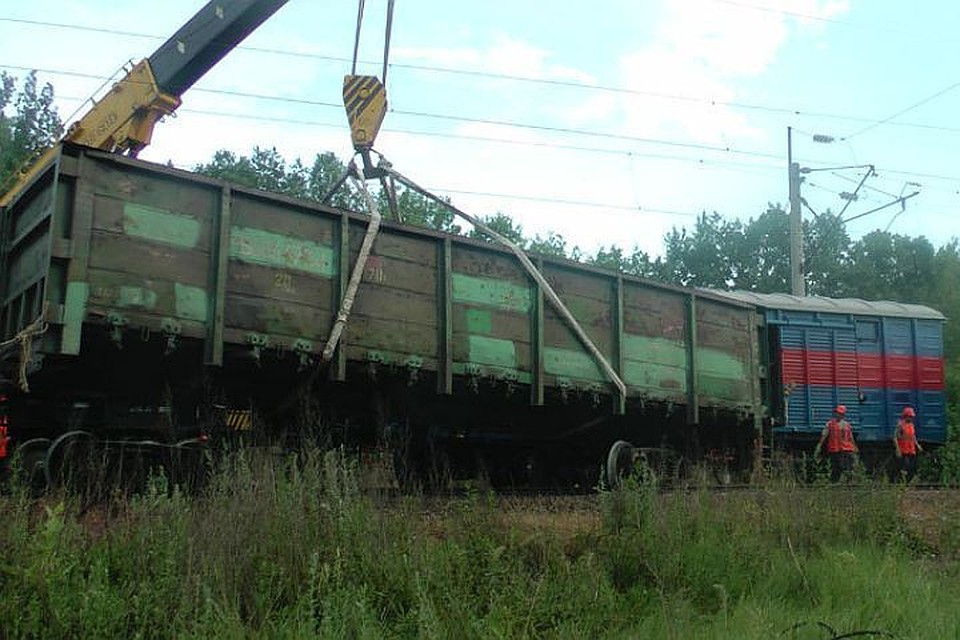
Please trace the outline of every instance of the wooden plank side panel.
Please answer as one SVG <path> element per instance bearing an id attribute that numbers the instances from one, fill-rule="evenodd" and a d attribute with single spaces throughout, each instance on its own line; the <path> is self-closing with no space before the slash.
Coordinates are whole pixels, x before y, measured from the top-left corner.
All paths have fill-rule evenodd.
<path id="1" fill-rule="evenodd" d="M 535 287 L 515 257 L 467 245 L 454 243 L 451 249 L 452 366 L 456 373 L 529 382 L 533 352 L 531 348 L 532 313 L 535 296 Z"/>
<path id="2" fill-rule="evenodd" d="M 361 360 L 368 361 L 373 357 L 386 356 L 386 360 L 394 364 L 401 363 L 411 358 L 429 359 L 432 363 L 431 368 L 435 367 L 438 350 L 438 340 L 435 326 L 412 321 L 403 321 L 363 316 L 353 316 L 347 326 L 343 339 L 353 352 L 362 354 Z"/>
<path id="3" fill-rule="evenodd" d="M 227 279 L 227 295 L 241 295 L 272 300 L 285 301 L 312 306 L 331 314 L 335 313 L 331 303 L 331 279 L 305 272 L 279 269 L 262 265 L 245 263 L 237 260 L 230 260 L 228 264 Z"/>
<path id="4" fill-rule="evenodd" d="M 219 188 L 193 181 L 184 176 L 176 176 L 157 171 L 151 171 L 148 165 L 141 170 L 128 165 L 115 163 L 108 159 L 86 154 L 82 158 L 88 169 L 81 178 L 98 197 L 135 204 L 147 208 L 206 219 L 218 208 Z"/>
<path id="5" fill-rule="evenodd" d="M 394 259 L 398 263 L 408 263 L 419 266 L 432 271 L 437 268 L 436 240 L 432 238 L 419 237 L 410 233 L 405 233 L 382 225 L 374 242 L 370 257 L 377 256 L 387 259 Z M 368 226 L 357 221 L 351 221 L 350 238 L 351 251 L 353 258 L 357 255 L 361 246 Z"/>
<path id="6" fill-rule="evenodd" d="M 624 334 L 623 341 L 624 379 L 631 393 L 654 399 L 685 403 L 688 384 L 686 340 L 686 300 L 683 294 L 627 280 L 624 287 Z"/>
<path id="7" fill-rule="evenodd" d="M 18 240 L 22 239 L 27 234 L 44 218 L 50 215 L 57 190 L 53 181 L 54 176 L 50 175 L 41 178 L 38 182 L 38 186 L 34 187 L 37 191 L 27 200 L 18 201 L 15 207 L 9 211 L 10 220 L 6 223 L 10 225 L 9 248 L 13 248 Z M 52 172 L 53 168 L 47 171 Z"/>
<path id="8" fill-rule="evenodd" d="M 554 290 L 563 300 L 581 298 L 607 303 L 611 303 L 616 279 L 614 274 L 609 275 L 577 270 L 569 266 L 546 263 L 543 269 L 543 274 Z"/>
<path id="9" fill-rule="evenodd" d="M 752 376 L 755 339 L 750 309 L 731 306 L 704 298 L 698 298 L 696 307 L 697 329 L 697 353 L 700 404 L 705 406 L 734 404 L 752 407 L 754 391 Z"/>
<path id="10" fill-rule="evenodd" d="M 286 300 L 245 295 L 237 292 L 229 292 L 225 301 L 225 335 L 239 336 L 239 344 L 246 344 L 251 333 L 268 337 L 271 344 L 284 341 L 289 338 L 309 340 L 316 343 L 315 350 L 319 350 L 321 340 L 325 340 L 331 327 L 330 311 Z"/>
<path id="11" fill-rule="evenodd" d="M 423 363 L 423 368 L 435 370 L 440 355 L 437 245 L 435 239 L 422 237 L 381 226 L 364 268 L 351 315 L 343 339 L 349 346 L 348 357 L 352 358 L 359 354 L 362 359 L 400 364 L 412 362 Z M 351 220 L 349 231 L 350 258 L 348 276 L 352 276 L 368 225 Z"/>
<path id="12" fill-rule="evenodd" d="M 10 253 L 7 260 L 4 288 L 5 294 L 5 304 L 10 300 L 20 295 L 28 288 L 43 278 L 46 274 L 50 259 L 50 239 L 45 235 L 33 235 L 19 243 L 15 250 Z M 23 327 L 16 326 L 17 331 Z"/>
<path id="13" fill-rule="evenodd" d="M 206 337 L 212 299 L 209 291 L 211 226 L 217 209 L 219 189 L 167 174 L 113 163 L 109 160 L 81 151 L 77 161 L 69 163 L 77 177 L 75 214 L 68 237 L 56 249 L 71 260 L 66 308 L 86 319 L 120 316 L 129 328 L 159 331 L 165 320 L 179 321 L 183 336 Z"/>
<path id="14" fill-rule="evenodd" d="M 336 311 L 333 300 L 334 286 L 333 278 L 339 274 L 338 251 L 334 245 L 339 216 L 320 212 L 285 201 L 276 201 L 234 190 L 231 204 L 224 314 L 224 340 L 245 345 L 254 340 L 266 339 L 273 348 L 288 349 L 298 340 L 311 342 L 314 354 L 320 351 L 329 335 Z"/>
<path id="15" fill-rule="evenodd" d="M 143 277 L 139 274 L 101 269 L 91 267 L 88 272 L 89 289 L 88 312 L 105 318 L 109 313 L 117 313 L 129 319 L 130 314 L 135 313 L 139 317 L 145 317 L 151 319 L 145 327 L 158 331 L 164 317 L 203 323 L 209 320 L 209 300 L 205 290 L 167 279 Z"/>
<path id="16" fill-rule="evenodd" d="M 616 298 L 616 280 L 599 274 L 581 273 L 565 268 L 546 267 L 544 274 L 564 304 L 598 348 L 607 357 L 613 359 L 613 333 L 615 329 L 614 315 Z M 546 328 L 546 345 L 552 345 L 551 340 L 563 341 L 565 336 L 569 331 L 563 332 L 552 329 L 553 323 L 548 315 Z M 553 317 L 566 328 L 566 324 L 551 306 Z"/>
<path id="17" fill-rule="evenodd" d="M 652 337 L 660 337 L 672 340 L 685 340 L 685 296 L 677 292 L 628 281 L 624 289 L 624 330 L 631 334 Z"/>
<path id="18" fill-rule="evenodd" d="M 327 246 L 333 246 L 335 225 L 339 216 L 318 211 L 305 207 L 298 207 L 292 203 L 273 201 L 235 190 L 232 205 L 232 224 L 236 227 L 252 228 L 271 232 L 278 235 L 301 239 Z"/>
<path id="19" fill-rule="evenodd" d="M 375 242 L 374 249 L 366 263 L 358 293 L 369 285 L 381 285 L 397 291 L 404 291 L 416 295 L 428 295 L 436 298 L 437 265 L 430 265 L 382 255 L 378 251 L 379 247 Z M 356 262 L 356 251 L 351 255 L 350 268 L 350 274 Z"/>
<path id="20" fill-rule="evenodd" d="M 128 237 L 149 245 L 172 246 L 197 252 L 210 253 L 212 221 L 218 210 L 209 190 L 203 190 L 193 201 L 199 208 L 187 210 L 170 208 L 172 204 L 164 207 L 143 204 L 134 199 L 122 199 L 110 195 L 96 194 L 94 200 L 94 211 L 92 226 L 93 231 Z M 181 189 L 174 185 L 164 185 L 168 191 L 181 193 L 190 189 Z"/>
<path id="21" fill-rule="evenodd" d="M 198 250 L 142 241 L 128 236 L 94 230 L 91 236 L 89 266 L 93 268 L 125 273 L 146 280 L 164 280 L 183 283 L 187 285 L 204 288 L 208 284 L 209 254 Z"/>
<path id="22" fill-rule="evenodd" d="M 51 260 L 51 247 L 54 240 L 51 219 L 60 190 L 56 172 L 58 164 L 54 163 L 44 170 L 33 184 L 31 193 L 16 200 L 12 207 L 3 211 L 3 259 L 2 272 L 5 280 L 0 285 L 3 306 L 0 332 L 4 339 L 12 338 L 25 326 L 32 323 L 43 307 L 44 297 Z"/>
<path id="23" fill-rule="evenodd" d="M 228 264 L 224 312 L 224 327 L 270 336 L 293 336 L 316 343 L 315 348 L 319 350 L 319 341 L 325 341 L 329 334 L 335 312 L 330 305 L 332 284 L 329 279 L 315 276 L 231 260 Z"/>
<path id="24" fill-rule="evenodd" d="M 544 275 L 564 304 L 596 347 L 612 366 L 616 366 L 615 339 L 616 279 L 600 274 L 581 272 L 559 265 L 546 265 Z M 547 386 L 604 387 L 611 382 L 602 367 L 556 308 L 545 298 L 543 316 L 543 350 L 544 382 Z"/>
<path id="25" fill-rule="evenodd" d="M 389 352 L 395 356 L 399 354 L 414 358 L 429 359 L 434 362 L 440 357 L 440 346 L 437 322 L 437 295 L 417 294 L 370 282 L 363 282 L 360 287 L 345 337 L 351 345 L 369 352 Z"/>

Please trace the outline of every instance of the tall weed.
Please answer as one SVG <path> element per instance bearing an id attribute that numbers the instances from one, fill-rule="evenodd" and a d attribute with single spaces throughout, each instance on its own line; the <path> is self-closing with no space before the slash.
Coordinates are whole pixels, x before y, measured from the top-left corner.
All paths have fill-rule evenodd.
<path id="1" fill-rule="evenodd" d="M 476 491 L 458 502 L 416 497 L 392 498 L 361 492 L 355 460 L 337 451 L 307 451 L 295 454 L 248 448 L 223 456 L 203 493 L 187 497 L 157 475 L 146 492 L 133 496 L 116 495 L 95 505 L 63 493 L 34 499 L 20 492 L 4 498 L 0 534 L 0 627 L 8 638 L 65 637 L 243 637 L 320 638 L 772 637 L 793 624 L 821 621 L 846 631 L 876 626 L 905 636 L 938 637 L 957 633 L 951 606 L 960 592 L 956 555 L 942 554 L 939 566 L 922 559 L 915 541 L 898 515 L 899 489 L 882 487 L 808 490 L 785 481 L 748 494 L 715 494 L 699 488 L 667 494 L 629 480 L 622 490 L 601 493 L 597 526 L 571 536 L 513 526 L 496 495 Z"/>

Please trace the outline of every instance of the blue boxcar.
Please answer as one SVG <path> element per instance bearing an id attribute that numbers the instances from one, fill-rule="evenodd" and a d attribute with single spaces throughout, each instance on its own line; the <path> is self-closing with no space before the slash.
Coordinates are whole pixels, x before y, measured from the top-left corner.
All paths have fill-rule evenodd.
<path id="1" fill-rule="evenodd" d="M 774 425 L 773 435 L 788 440 L 807 440 L 817 437 L 837 404 L 844 404 L 858 442 L 888 442 L 904 406 L 915 408 L 918 438 L 927 444 L 942 444 L 947 436 L 942 329 L 945 318 L 940 312 L 923 306 L 896 303 L 732 291 L 728 296 L 757 305 L 762 324 L 760 330 L 767 366 L 764 397 Z"/>

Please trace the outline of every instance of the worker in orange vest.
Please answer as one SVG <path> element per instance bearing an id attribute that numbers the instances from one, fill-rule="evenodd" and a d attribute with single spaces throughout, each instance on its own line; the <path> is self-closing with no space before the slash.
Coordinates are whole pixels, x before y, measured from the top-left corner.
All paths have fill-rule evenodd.
<path id="1" fill-rule="evenodd" d="M 893 440 L 898 461 L 898 476 L 908 482 L 914 477 L 917 467 L 917 455 L 922 449 L 917 439 L 914 423 L 915 411 L 912 407 L 906 406 L 903 410 L 894 432 Z"/>
<path id="2" fill-rule="evenodd" d="M 827 453 L 830 460 L 831 468 L 831 481 L 836 482 L 843 476 L 848 476 L 852 472 L 854 461 L 854 455 L 859 451 L 854 440 L 851 425 L 845 420 L 846 410 L 845 405 L 837 405 L 834 410 L 834 417 L 828 421 L 822 431 L 820 439 L 815 449 L 815 456 L 818 456 L 825 442 Z"/>

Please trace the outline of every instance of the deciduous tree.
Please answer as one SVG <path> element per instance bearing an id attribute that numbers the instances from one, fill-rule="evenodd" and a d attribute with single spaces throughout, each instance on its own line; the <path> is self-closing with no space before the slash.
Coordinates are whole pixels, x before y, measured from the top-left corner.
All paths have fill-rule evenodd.
<path id="1" fill-rule="evenodd" d="M 0 71 L 0 194 L 11 187 L 19 174 L 34 159 L 63 134 L 63 125 L 54 103 L 54 89 L 49 83 L 39 87 L 36 72 L 30 72 L 24 79 L 18 92 L 16 78 Z"/>

